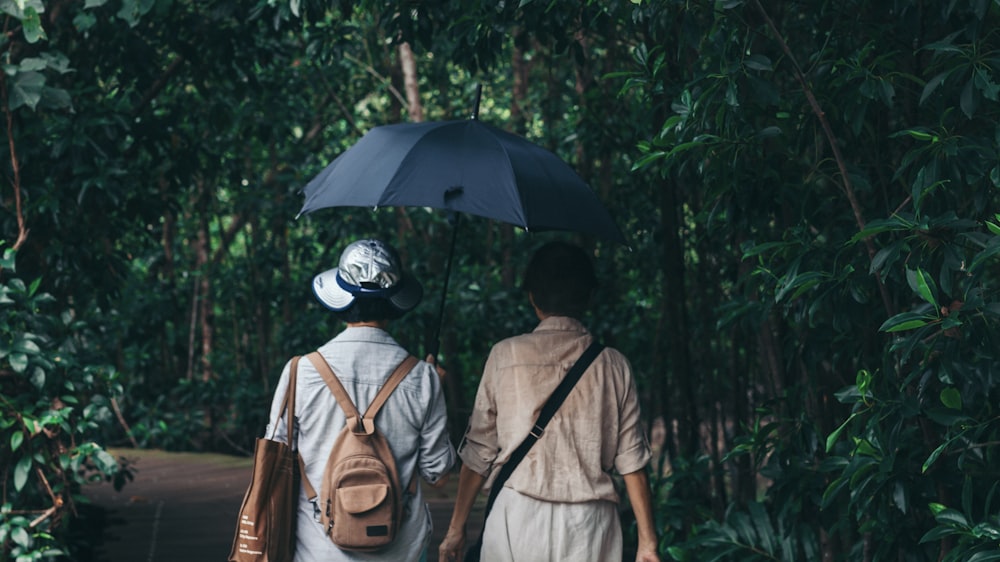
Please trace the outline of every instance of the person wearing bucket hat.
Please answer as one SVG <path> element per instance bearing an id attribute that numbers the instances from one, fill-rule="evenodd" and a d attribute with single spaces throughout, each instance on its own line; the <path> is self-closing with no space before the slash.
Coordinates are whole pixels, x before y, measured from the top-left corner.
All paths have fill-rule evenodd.
<path id="1" fill-rule="evenodd" d="M 398 254 L 392 247 L 376 239 L 367 239 L 354 242 L 347 246 L 341 255 L 338 267 L 320 273 L 313 279 L 313 290 L 316 297 L 324 306 L 338 313 L 344 313 L 361 300 L 361 309 L 366 307 L 384 309 L 384 313 L 388 318 L 400 316 L 416 307 L 422 298 L 423 290 L 418 280 L 403 271 Z M 344 314 L 348 319 L 358 315 Z"/>
<path id="2" fill-rule="evenodd" d="M 391 373 L 409 354 L 387 331 L 389 322 L 400 318 L 418 305 L 424 292 L 419 281 L 404 270 L 400 256 L 391 246 L 376 238 L 354 241 L 343 250 L 337 266 L 316 275 L 311 282 L 314 297 L 347 327 L 318 349 L 360 411 L 365 411 Z M 418 361 L 380 409 L 375 422 L 388 441 L 402 483 L 408 483 L 418 475 L 431 485 L 442 485 L 457 457 L 449 438 L 440 371 L 427 361 Z M 431 522 L 419 485 L 406 491 L 403 521 L 393 542 L 375 554 L 341 550 L 325 535 L 315 507 L 301 491 L 297 516 L 295 562 L 374 560 L 418 562 L 426 559 L 426 550 L 430 540 Z M 310 483 L 321 483 L 328 456 L 346 419 L 334 396 L 310 360 L 302 360 L 298 363 L 295 414 L 297 418 L 297 445 Z M 277 420 L 276 439 L 288 441 L 284 418 L 279 415 L 288 382 L 291 361 L 284 368 L 272 400 L 270 420 Z"/>

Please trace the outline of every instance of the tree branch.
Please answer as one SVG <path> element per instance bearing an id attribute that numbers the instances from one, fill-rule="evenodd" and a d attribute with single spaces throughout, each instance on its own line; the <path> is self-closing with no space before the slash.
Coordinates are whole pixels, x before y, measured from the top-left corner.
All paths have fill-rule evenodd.
<path id="1" fill-rule="evenodd" d="M 406 95 L 408 102 L 408 110 L 410 121 L 415 123 L 424 121 L 424 114 L 423 107 L 420 101 L 418 81 L 415 58 L 412 50 L 410 44 L 406 42 L 401 42 L 398 48 L 400 64 L 403 73 Z"/>
<path id="2" fill-rule="evenodd" d="M 133 432 L 127 423 L 120 409 L 117 398 L 113 397 L 109 400 L 113 410 L 120 424 L 125 431 L 128 438 L 134 448 L 139 449 L 140 447 L 135 438 Z"/>
<path id="3" fill-rule="evenodd" d="M 847 169 L 836 138 L 822 108 L 819 104 L 807 82 L 804 74 L 789 46 L 762 5 L 759 0 L 754 0 L 754 5 L 774 35 L 784 53 L 792 64 L 794 76 L 801 86 L 812 110 L 819 121 L 832 152 L 842 179 L 842 187 L 852 209 L 859 231 L 863 231 L 866 225 L 859 202 L 854 191 Z M 889 316 L 894 315 L 888 293 L 879 273 L 875 271 L 875 276 L 886 311 Z M 876 251 L 872 238 L 868 236 L 863 239 L 871 262 L 875 258 Z"/>
<path id="4" fill-rule="evenodd" d="M 20 170 L 14 138 L 12 113 L 9 107 L 6 74 L 0 72 L 0 103 L 2 103 L 5 116 L 7 138 L 13 174 L 13 184 L 15 199 L 15 208 L 18 227 L 18 236 L 12 247 L 16 251 L 25 243 L 29 231 L 26 227 L 22 205 Z"/>
<path id="5" fill-rule="evenodd" d="M 180 69 L 180 67 L 186 60 L 183 55 L 178 54 L 161 75 L 147 91 L 137 106 L 132 110 L 131 115 L 134 118 L 139 116 L 142 112 L 159 94 L 166 86 L 169 81 Z"/>
<path id="6" fill-rule="evenodd" d="M 51 506 L 43 512 L 37 517 L 29 523 L 29 528 L 35 528 L 47 519 L 56 513 L 58 507 L 54 506 Z"/>
<path id="7" fill-rule="evenodd" d="M 349 60 L 362 67 L 368 73 L 384 84 L 390 92 L 404 108 L 407 107 L 407 102 L 404 96 L 399 92 L 397 88 L 392 85 L 391 80 L 380 74 L 371 66 L 361 61 L 355 56 L 345 53 L 344 57 Z"/>
<path id="8" fill-rule="evenodd" d="M 233 218 L 233 220 L 229 227 L 222 232 L 220 242 L 214 253 L 210 262 L 213 267 L 217 266 L 228 253 L 228 250 L 236 235 L 245 225 L 247 221 L 245 213 L 237 213 Z"/>

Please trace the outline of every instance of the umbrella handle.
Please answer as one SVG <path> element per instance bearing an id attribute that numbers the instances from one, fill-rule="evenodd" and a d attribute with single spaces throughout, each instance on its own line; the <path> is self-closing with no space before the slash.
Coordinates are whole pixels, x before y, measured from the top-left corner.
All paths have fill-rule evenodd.
<path id="1" fill-rule="evenodd" d="M 451 267 L 456 244 L 460 214 L 451 210 L 449 214 L 449 221 L 452 225 L 452 233 L 449 252 L 446 264 L 445 275 L 440 301 L 437 321 L 433 338 L 427 353 L 433 357 L 436 364 L 440 345 L 440 337 L 444 314 L 446 298 L 448 289 Z"/>

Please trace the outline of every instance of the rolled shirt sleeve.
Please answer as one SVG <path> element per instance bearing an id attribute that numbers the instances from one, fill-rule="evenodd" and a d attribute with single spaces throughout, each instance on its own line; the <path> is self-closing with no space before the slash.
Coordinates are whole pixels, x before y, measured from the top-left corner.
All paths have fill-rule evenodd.
<path id="1" fill-rule="evenodd" d="M 433 485 L 455 464 L 455 451 L 449 439 L 447 413 L 443 391 L 438 376 L 431 365 L 431 373 L 427 387 L 432 395 L 429 401 L 429 406 L 420 435 L 420 440 L 418 460 L 418 469 L 422 477 Z"/>
<path id="2" fill-rule="evenodd" d="M 615 470 L 621 474 L 628 474 L 644 468 L 651 458 L 651 450 L 645 430 L 640 418 L 640 412 L 635 381 L 631 374 L 631 369 L 626 359 L 622 357 L 629 375 L 626 381 L 626 391 L 619 404 L 619 433 L 617 437 L 618 446 L 614 461 Z"/>
<path id="3" fill-rule="evenodd" d="M 459 446 L 459 455 L 464 465 L 478 474 L 488 477 L 491 472 L 499 450 L 496 422 L 496 407 L 492 386 L 496 378 L 495 363 L 495 354 L 491 352 L 484 368 L 483 375 L 478 388 L 472 413 L 464 436 Z"/>

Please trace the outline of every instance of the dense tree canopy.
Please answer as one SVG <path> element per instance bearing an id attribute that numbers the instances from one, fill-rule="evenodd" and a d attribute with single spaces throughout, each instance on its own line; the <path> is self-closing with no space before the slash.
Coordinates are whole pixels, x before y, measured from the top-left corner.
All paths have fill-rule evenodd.
<path id="1" fill-rule="evenodd" d="M 266 406 L 283 362 L 324 342 L 338 327 L 311 298 L 308 282 L 359 235 L 393 241 L 428 289 L 422 307 L 390 328 L 397 339 L 419 354 L 433 343 L 452 228 L 459 228 L 441 336 L 453 430 L 460 435 L 489 345 L 534 324 L 517 282 L 530 250 L 552 237 L 573 239 L 593 252 L 602 282 L 588 326 L 632 360 L 658 458 L 652 470 L 663 557 L 681 560 L 999 560 L 997 379 L 1000 150 L 1000 1 L 930 2 L 911 0 L 504 2 L 377 2 L 185 0 L 27 0 L 0 3 L 5 19 L 0 81 L 4 115 L 0 354 L 1 560 L 50 558 L 73 549 L 66 533 L 84 479 L 128 477 L 103 448 L 113 445 L 246 453 L 266 422 Z M 419 208 L 323 209 L 296 219 L 307 181 L 376 124 L 469 117 L 478 85 L 484 86 L 479 119 L 525 136 L 568 161 L 600 196 L 630 240 L 627 247 L 573 233 L 526 232 L 492 221 Z"/>

